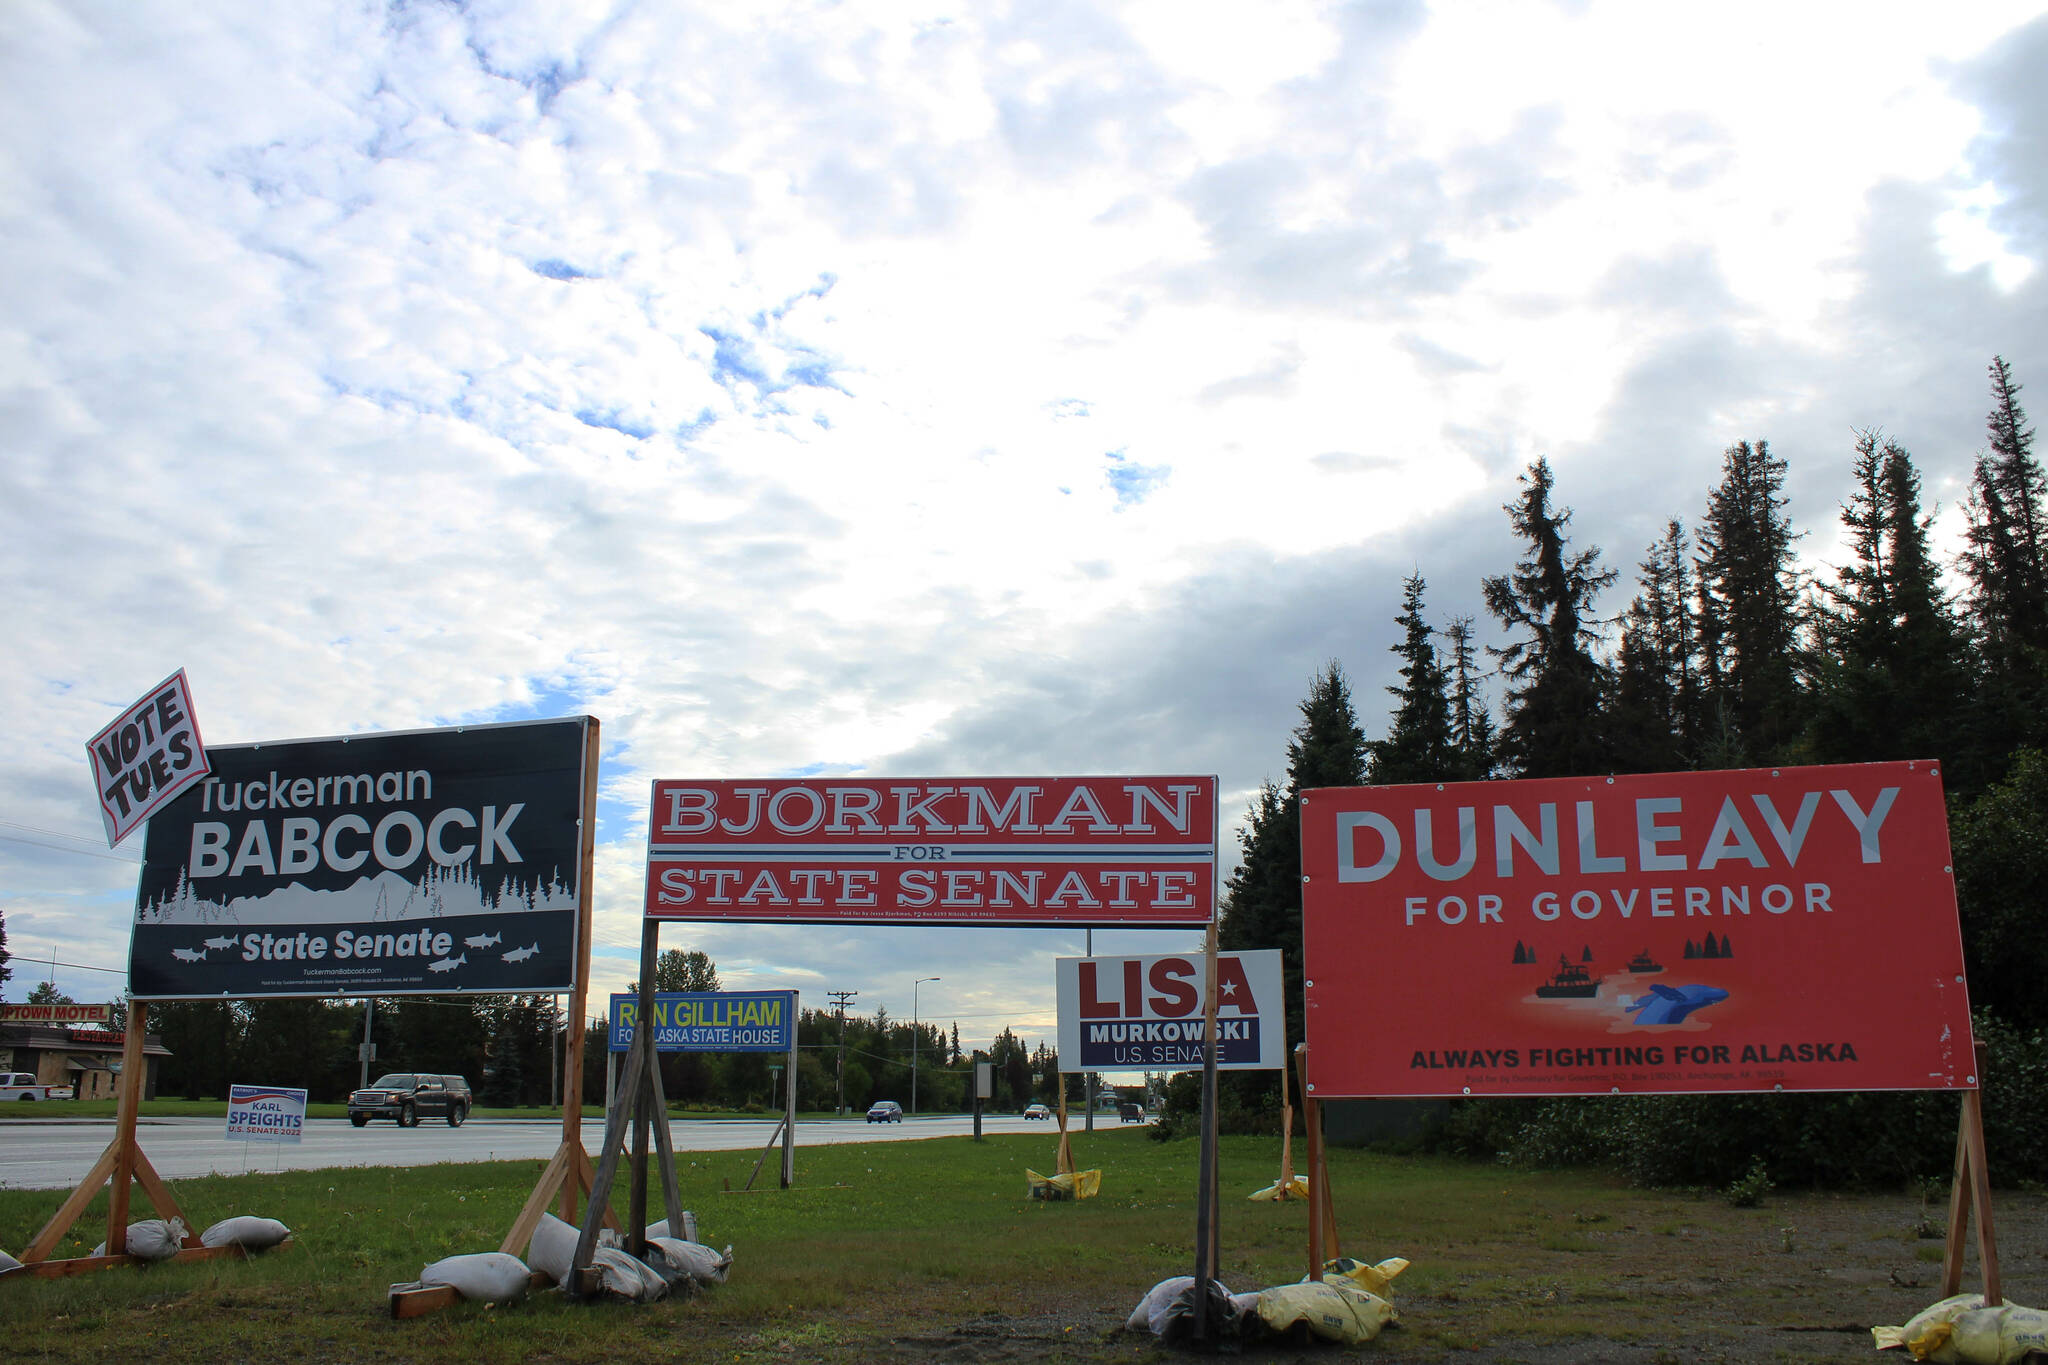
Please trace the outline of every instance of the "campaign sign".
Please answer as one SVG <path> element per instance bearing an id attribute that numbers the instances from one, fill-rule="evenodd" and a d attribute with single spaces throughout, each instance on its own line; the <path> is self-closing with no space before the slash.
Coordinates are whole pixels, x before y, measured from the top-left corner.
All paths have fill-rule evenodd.
<path id="1" fill-rule="evenodd" d="M 1201 954 L 1138 957 L 1057 958 L 1058 1054 L 1062 1072 L 1077 1072 L 1124 1069 L 1177 1070 L 1204 1066 L 1206 957 Z M 1217 954 L 1217 1065 L 1219 1069 L 1276 1069 L 1286 1065 L 1284 993 L 1280 950 L 1259 950 Z"/>
<path id="2" fill-rule="evenodd" d="M 656 993 L 652 999 L 653 1037 L 657 1051 L 756 1052 L 787 1053 L 793 1045 L 798 993 L 791 991 L 762 992 Z M 616 993 L 610 997 L 609 1051 L 622 1053 L 631 1047 L 638 1024 L 639 996 Z"/>
<path id="3" fill-rule="evenodd" d="M 1974 1088 L 1977 1080 L 1939 765 L 1894 763 L 1308 791 L 1302 801 L 1305 1008 L 1310 1082 L 1318 1098 L 1342 1097 Z"/>
<path id="4" fill-rule="evenodd" d="M 108 842 L 113 847 L 154 812 L 209 774 L 208 757 L 201 741 L 185 674 L 180 669 L 138 700 L 86 744 Z"/>
<path id="5" fill-rule="evenodd" d="M 1063 777 L 1043 778 L 663 780 L 653 783 L 645 912 L 651 918 L 769 922 L 845 922 L 942 924 L 1203 926 L 1213 918 L 1217 808 L 1215 777 Z"/>
<path id="6" fill-rule="evenodd" d="M 146 835 L 129 966 L 131 993 L 142 999 L 560 992 L 574 986 L 588 717 L 213 748 L 211 775 L 152 818 Z"/>
<path id="7" fill-rule="evenodd" d="M 308 1092 L 303 1089 L 232 1084 L 228 1105 L 225 1137 L 231 1140 L 263 1141 L 296 1144 L 301 1142 Z"/>

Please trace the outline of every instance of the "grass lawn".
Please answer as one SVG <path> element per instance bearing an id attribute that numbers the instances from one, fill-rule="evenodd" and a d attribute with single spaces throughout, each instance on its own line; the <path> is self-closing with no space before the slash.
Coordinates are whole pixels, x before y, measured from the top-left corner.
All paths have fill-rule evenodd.
<path id="1" fill-rule="evenodd" d="M 1150 1338 L 1118 1332 L 1124 1315 L 1154 1281 L 1191 1270 L 1196 1146 L 1113 1129 L 1073 1137 L 1077 1160 L 1105 1172 L 1099 1199 L 1050 1206 L 1025 1199 L 1024 1168 L 1051 1169 L 1053 1134 L 800 1148 L 796 1188 L 739 1194 L 755 1153 L 679 1154 L 679 1179 L 706 1242 L 736 1249 L 730 1283 L 695 1298 L 642 1307 L 572 1303 L 552 1292 L 500 1309 L 471 1304 L 413 1322 L 387 1319 L 386 1290 L 444 1254 L 495 1249 L 539 1173 L 541 1162 L 247 1174 L 179 1182 L 174 1190 L 197 1225 L 242 1212 L 283 1219 L 297 1245 L 262 1258 L 0 1283 L 0 1320 L 8 1359 L 93 1362 L 132 1353 L 159 1365 L 267 1360 L 591 1362 L 660 1351 L 713 1361 L 1016 1360 L 1149 1361 L 1167 1356 Z M 1735 1209 L 1719 1196 L 1633 1190 L 1596 1175 L 1529 1172 L 1336 1150 L 1332 1164 L 1344 1252 L 1369 1260 L 1401 1254 L 1415 1263 L 1394 1285 L 1403 1323 L 1359 1353 L 1414 1360 L 1523 1361 L 1870 1360 L 1869 1325 L 1901 1322 L 1936 1296 L 1940 1242 L 1926 1239 L 1919 1196 L 1773 1196 L 1761 1208 Z M 1243 1199 L 1277 1175 L 1278 1140 L 1224 1139 L 1221 1279 L 1238 1291 L 1299 1278 L 1305 1270 L 1306 1208 Z M 2001 1193 L 1998 1219 L 2007 1230 L 2007 1296 L 2039 1305 L 2048 1277 L 2037 1243 L 2048 1198 Z M 18 1251 L 61 1202 L 62 1192 L 0 1191 L 0 1247 Z M 81 1254 L 102 1235 L 105 1211 L 97 1204 L 61 1254 Z"/>

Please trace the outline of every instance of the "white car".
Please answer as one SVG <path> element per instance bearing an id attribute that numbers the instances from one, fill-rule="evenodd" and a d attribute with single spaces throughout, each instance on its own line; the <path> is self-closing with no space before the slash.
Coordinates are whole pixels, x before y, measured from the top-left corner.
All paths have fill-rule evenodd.
<path id="1" fill-rule="evenodd" d="M 0 1102 L 12 1101 L 67 1100 L 73 1098 L 72 1087 L 47 1085 L 38 1082 L 33 1073 L 9 1072 L 0 1074 Z"/>
<path id="2" fill-rule="evenodd" d="M 1027 1120 L 1048 1120 L 1052 1117 L 1050 1108 L 1042 1103 L 1033 1103 L 1026 1106 L 1021 1116 Z"/>

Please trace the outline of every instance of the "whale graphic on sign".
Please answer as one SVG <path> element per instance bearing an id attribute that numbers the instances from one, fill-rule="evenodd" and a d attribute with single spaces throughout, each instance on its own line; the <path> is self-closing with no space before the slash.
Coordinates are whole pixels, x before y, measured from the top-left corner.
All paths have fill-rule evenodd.
<path id="1" fill-rule="evenodd" d="M 475 947 L 482 949 L 497 945 L 502 941 L 502 933 L 495 933 L 488 935 L 473 935 L 465 938 L 463 942 L 466 946 Z"/>
<path id="2" fill-rule="evenodd" d="M 1692 1012 L 1729 999 L 1729 992 L 1722 988 L 1698 984 L 1675 988 L 1659 983 L 1651 983 L 1648 994 L 1632 1007 L 1637 1023 L 1649 1025 L 1682 1023 Z"/>
<path id="3" fill-rule="evenodd" d="M 437 973 L 448 972 L 466 964 L 466 954 L 453 959 L 445 958 L 429 963 L 428 970 Z"/>
<path id="4" fill-rule="evenodd" d="M 539 945 L 536 943 L 529 947 L 516 949 L 503 955 L 502 960 L 509 963 L 522 962 L 539 954 Z"/>
<path id="5" fill-rule="evenodd" d="M 205 962 L 207 954 L 204 948 L 198 950 L 178 948 L 172 950 L 172 955 L 176 960 L 189 963 Z"/>

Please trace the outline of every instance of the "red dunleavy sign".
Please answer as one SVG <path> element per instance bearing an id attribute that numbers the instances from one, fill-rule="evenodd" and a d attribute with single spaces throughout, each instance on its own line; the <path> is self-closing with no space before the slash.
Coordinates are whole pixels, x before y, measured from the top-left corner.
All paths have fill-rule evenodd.
<path id="1" fill-rule="evenodd" d="M 1310 1081 L 1318 1098 L 1972 1088 L 1977 1084 L 1950 853 L 1938 764 L 1894 763 L 1308 791 L 1302 798 L 1305 998 Z"/>
<path id="2" fill-rule="evenodd" d="M 645 912 L 649 918 L 767 922 L 845 922 L 1008 925 L 1205 926 L 1214 912 L 1217 806 L 1215 777 L 1121 777 L 665 780 L 653 783 Z"/>

